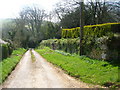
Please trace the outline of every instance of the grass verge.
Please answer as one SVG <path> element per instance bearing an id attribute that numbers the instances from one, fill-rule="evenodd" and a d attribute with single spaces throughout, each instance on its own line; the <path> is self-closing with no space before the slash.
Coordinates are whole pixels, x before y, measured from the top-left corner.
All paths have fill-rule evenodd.
<path id="1" fill-rule="evenodd" d="M 18 49 L 13 51 L 12 55 L 8 58 L 3 60 L 3 61 L 0 62 L 0 66 L 1 64 L 0 69 L 0 84 L 2 84 L 2 83 L 8 76 L 12 71 L 18 63 L 25 52 L 26 50 L 22 48 L 20 48 Z"/>
<path id="2" fill-rule="evenodd" d="M 83 81 L 87 83 L 97 84 L 98 85 L 103 85 L 109 87 L 119 87 L 120 84 L 118 78 L 118 66 L 114 66 L 105 61 L 95 60 L 89 58 L 84 56 L 81 56 L 73 55 L 63 52 L 56 50 L 58 51 L 51 50 L 50 48 L 46 47 L 42 49 L 36 49 L 37 52 L 41 55 L 47 60 L 52 63 L 58 66 L 64 70 L 66 71 L 66 73 L 74 77 L 78 78 Z"/>
<path id="3" fill-rule="evenodd" d="M 32 51 L 32 50 L 30 50 L 32 62 L 33 64 L 36 60 L 34 55 Z"/>

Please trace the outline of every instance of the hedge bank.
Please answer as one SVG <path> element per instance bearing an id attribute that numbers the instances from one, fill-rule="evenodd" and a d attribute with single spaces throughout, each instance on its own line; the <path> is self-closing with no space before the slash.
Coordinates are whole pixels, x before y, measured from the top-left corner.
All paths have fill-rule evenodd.
<path id="1" fill-rule="evenodd" d="M 107 23 L 109 24 L 104 24 L 96 25 L 86 26 L 85 25 L 84 30 L 83 45 L 83 54 L 92 58 L 97 59 L 107 60 L 118 61 L 120 57 L 120 47 L 119 49 L 120 43 L 119 44 L 120 40 L 120 23 Z M 79 54 L 80 52 L 79 53 L 79 27 L 75 28 L 69 29 L 63 29 L 62 33 L 62 37 L 65 37 L 61 39 L 54 39 L 44 40 L 39 44 L 42 45 L 55 49 L 66 51 L 66 52 Z M 74 38 L 77 37 L 78 37 L 78 38 Z"/>
<path id="2" fill-rule="evenodd" d="M 11 56 L 8 58 L 7 58 L 0 62 L 0 84 L 5 80 L 15 67 L 20 60 L 22 56 L 25 52 L 27 50 L 20 48 L 18 49 L 13 51 Z"/>

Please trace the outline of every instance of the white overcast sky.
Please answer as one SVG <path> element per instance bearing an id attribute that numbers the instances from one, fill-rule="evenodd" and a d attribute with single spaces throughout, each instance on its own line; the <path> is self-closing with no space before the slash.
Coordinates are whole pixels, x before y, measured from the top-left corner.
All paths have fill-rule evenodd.
<path id="1" fill-rule="evenodd" d="M 40 7 L 40 8 L 48 11 L 48 12 L 52 10 L 53 9 L 55 4 L 61 0 L 1 0 L 0 3 L 0 13 L 1 11 L 0 15 L 0 19 L 5 18 L 3 19 L 8 18 L 15 18 L 23 7 L 27 6 L 31 6 L 36 5 Z"/>
<path id="2" fill-rule="evenodd" d="M 2 19 L 9 18 L 15 18 L 19 13 L 22 9 L 23 7 L 27 6 L 31 6 L 36 5 L 43 9 L 48 11 L 48 12 L 52 10 L 53 9 L 55 4 L 60 1 L 62 0 L 1 0 L 0 3 L 0 19 L 4 18 Z M 114 1 L 112 0 L 107 0 L 110 1 Z M 118 0 L 113 0 L 116 1 L 120 1 Z"/>

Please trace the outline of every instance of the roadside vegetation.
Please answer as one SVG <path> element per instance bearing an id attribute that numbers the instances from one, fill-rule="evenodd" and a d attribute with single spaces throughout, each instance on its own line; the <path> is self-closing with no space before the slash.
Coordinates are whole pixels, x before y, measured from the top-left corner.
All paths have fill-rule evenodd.
<path id="1" fill-rule="evenodd" d="M 85 56 L 79 56 L 75 54 L 71 54 L 63 52 L 64 51 L 55 50 L 55 51 L 47 47 L 42 48 L 44 49 L 36 49 L 37 52 L 41 55 L 48 61 L 58 66 L 63 69 L 66 73 L 83 81 L 87 83 L 97 84 L 100 85 L 110 87 L 119 87 L 120 84 L 118 78 L 118 66 L 114 66 L 105 61 L 91 59 Z"/>
<path id="2" fill-rule="evenodd" d="M 0 56 L 0 60 L 6 59 L 8 57 L 12 54 L 13 48 L 11 44 L 11 43 L 6 42 L 0 38 L 0 49 L 1 53 Z"/>
<path id="3" fill-rule="evenodd" d="M 13 51 L 12 55 L 8 58 L 7 58 L 0 62 L 0 85 L 2 83 L 13 70 L 18 63 L 25 52 L 26 50 L 22 48 L 20 48 L 18 49 Z"/>
<path id="4" fill-rule="evenodd" d="M 34 55 L 32 51 L 32 48 L 30 51 L 31 55 L 32 62 L 33 64 L 36 60 Z"/>
<path id="5" fill-rule="evenodd" d="M 8 42 L 10 42 L 12 43 L 14 48 L 18 48 L 22 47 L 27 48 L 34 48 L 39 45 L 39 43 L 43 40 L 51 39 L 55 38 L 56 39 L 60 39 L 63 37 L 78 37 L 79 35 L 78 31 L 80 26 L 80 0 L 59 0 L 61 1 L 55 4 L 55 8 L 49 13 L 48 13 L 44 10 L 36 6 L 29 6 L 29 5 L 23 8 L 21 8 L 21 10 L 16 18 L 12 19 L 7 19 L 0 21 L 1 23 L 2 21 L 2 39 Z M 86 4 L 85 2 L 84 5 L 84 25 L 95 25 L 95 26 L 91 26 L 87 27 L 86 35 L 91 35 L 91 33 L 94 37 L 94 39 L 97 37 L 102 35 L 107 33 L 108 36 L 108 33 L 107 32 L 111 31 L 110 26 L 104 25 L 103 26 L 99 25 L 96 26 L 97 25 L 95 24 L 112 23 L 119 23 L 120 21 L 120 1 L 118 0 L 115 2 L 109 2 L 111 1 L 106 2 L 105 0 L 87 0 Z M 114 24 L 112 28 L 115 33 L 120 28 L 118 27 L 114 27 Z M 88 39 L 91 40 L 90 36 L 88 36 Z M 91 29 L 94 29 L 92 32 Z M 61 35 L 62 33 L 62 37 Z"/>
<path id="6" fill-rule="evenodd" d="M 120 1 L 118 0 L 114 2 L 109 2 L 111 1 L 106 2 L 105 0 L 88 0 L 84 3 L 83 14 L 83 18 L 80 16 L 83 9 L 80 10 L 81 2 L 80 0 L 62 0 L 55 4 L 55 8 L 49 13 L 42 9 L 36 6 L 29 5 L 25 7 L 19 12 L 18 17 L 11 19 L 0 20 L 0 24 L 2 21 L 2 28 L 0 31 L 1 36 L 2 34 L 1 42 L 3 40 L 7 43 L 0 43 L 0 50 L 2 54 L 0 54 L 0 59 L 2 60 L 0 63 L 1 67 L 0 68 L 0 73 L 1 71 L 0 78 L 1 78 L 0 83 L 2 83 L 7 77 L 15 67 L 26 50 L 25 49 L 38 47 L 39 45 L 51 48 L 46 48 L 35 50 L 38 52 L 45 58 L 50 62 L 60 67 L 64 70 L 70 75 L 75 77 L 87 83 L 97 84 L 110 87 L 120 87 L 120 78 L 118 81 L 118 70 L 120 64 L 119 60 L 120 60 L 120 23 Z M 84 19 L 82 23 L 84 23 L 83 33 L 80 33 L 80 20 Z M 36 60 L 31 50 L 32 63 Z M 18 48 L 22 49 L 14 50 Z M 86 55 L 84 56 L 78 56 L 81 55 Z"/>

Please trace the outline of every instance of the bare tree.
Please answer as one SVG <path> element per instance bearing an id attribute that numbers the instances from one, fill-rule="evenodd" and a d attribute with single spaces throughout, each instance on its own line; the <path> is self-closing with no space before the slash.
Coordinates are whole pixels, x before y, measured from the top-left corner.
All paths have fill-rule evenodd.
<path id="1" fill-rule="evenodd" d="M 25 25 L 30 32 L 31 30 L 32 35 L 33 33 L 34 40 L 40 41 L 42 39 L 42 35 L 40 31 L 41 29 L 41 25 L 43 21 L 46 16 L 45 11 L 43 10 L 41 10 L 37 7 L 28 7 L 24 9 L 22 9 L 24 10 L 20 12 L 20 18 L 25 21 Z"/>
<path id="2" fill-rule="evenodd" d="M 38 9 L 40 8 L 35 7 L 31 8 L 33 7 L 28 7 L 24 9 L 20 14 L 21 18 L 25 20 L 27 25 L 31 26 L 32 30 L 37 32 L 37 34 L 40 29 L 40 27 L 44 18 L 46 17 L 45 11 L 43 10 Z"/>
<path id="3" fill-rule="evenodd" d="M 41 30 L 41 26 L 43 21 L 46 16 L 45 11 L 43 10 L 38 9 L 40 8 L 34 7 L 28 7 L 26 8 L 25 8 L 21 11 L 19 15 L 20 15 L 19 17 L 14 20 L 15 24 L 15 31 L 13 39 L 14 45 L 17 45 L 14 47 L 27 47 L 28 45 L 30 46 L 34 46 L 34 48 L 36 43 L 36 46 L 39 42 L 39 41 L 43 39 L 43 38 L 42 34 L 43 35 Z M 8 34 L 12 35 L 13 31 L 14 32 L 13 30 Z"/>

